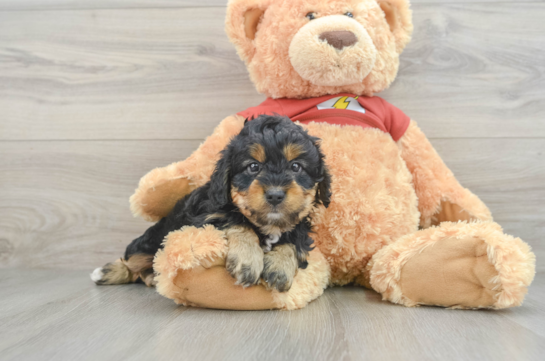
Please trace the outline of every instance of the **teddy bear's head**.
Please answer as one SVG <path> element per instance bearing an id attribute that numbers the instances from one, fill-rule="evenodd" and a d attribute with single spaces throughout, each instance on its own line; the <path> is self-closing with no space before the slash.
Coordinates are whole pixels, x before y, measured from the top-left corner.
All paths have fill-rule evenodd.
<path id="1" fill-rule="evenodd" d="M 399 65 L 399 56 L 410 39 L 412 26 L 408 0 L 230 0 L 227 12 L 226 29 L 240 56 L 246 63 L 252 80 L 259 92 L 274 98 L 305 98 L 345 92 L 360 95 L 371 95 L 386 89 L 395 78 Z"/>

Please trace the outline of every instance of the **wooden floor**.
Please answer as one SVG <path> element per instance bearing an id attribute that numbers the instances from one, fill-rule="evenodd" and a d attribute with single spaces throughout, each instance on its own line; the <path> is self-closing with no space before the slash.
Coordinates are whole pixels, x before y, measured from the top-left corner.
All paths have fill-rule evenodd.
<path id="1" fill-rule="evenodd" d="M 543 359 L 545 328 L 545 177 L 545 2 L 541 0 L 413 0 L 415 35 L 403 56 L 398 80 L 382 96 L 416 120 L 458 179 L 486 202 L 498 223 L 533 246 L 538 258 L 536 281 L 523 308 L 498 312 L 459 312 L 433 308 L 407 309 L 380 302 L 374 293 L 357 289 L 333 289 L 306 309 L 298 312 L 222 312 L 179 308 L 144 287 L 95 288 L 87 278 L 87 272 L 120 256 L 126 245 L 149 225 L 129 215 L 128 200 L 141 176 L 153 168 L 186 158 L 225 116 L 257 104 L 264 98 L 255 92 L 244 67 L 223 32 L 226 0 L 0 0 L 0 359 L 211 359 L 382 359 L 510 360 Z"/>
<path id="2" fill-rule="evenodd" d="M 179 307 L 143 285 L 99 287 L 93 285 L 83 271 L 25 270 L 0 270 L 0 360 L 18 360 L 283 360 L 375 360 L 379 361 L 398 360 L 495 360 L 542 360 L 545 353 L 545 312 L 542 301 L 545 297 L 545 279 L 538 278 L 524 307 L 501 311 L 460 311 L 429 307 L 407 308 L 383 302 L 375 292 L 356 288 L 332 288 L 302 311 L 231 312 Z"/>

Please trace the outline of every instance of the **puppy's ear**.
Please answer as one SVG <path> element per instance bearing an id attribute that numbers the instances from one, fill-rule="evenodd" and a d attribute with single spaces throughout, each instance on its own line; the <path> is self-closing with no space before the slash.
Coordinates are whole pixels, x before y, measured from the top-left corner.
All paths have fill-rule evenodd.
<path id="1" fill-rule="evenodd" d="M 258 31 L 258 27 L 269 4 L 270 0 L 231 0 L 228 4 L 227 10 L 226 27 L 226 31 L 229 38 L 236 48 L 243 61 L 249 64 L 255 53 L 255 49 L 254 40 Z"/>
<path id="2" fill-rule="evenodd" d="M 322 164 L 322 180 L 318 184 L 316 195 L 316 202 L 321 203 L 327 208 L 331 201 L 331 177 L 328 170 L 327 166 L 324 164 Z"/>
<path id="3" fill-rule="evenodd" d="M 321 145 L 320 147 L 321 140 L 316 137 L 310 137 L 311 141 L 313 145 L 317 150 L 319 154 L 320 163 L 319 164 L 319 171 L 320 177 L 317 189 L 315 201 L 318 204 L 323 204 L 327 208 L 331 201 L 331 176 L 327 167 L 325 163 L 325 156 L 321 150 Z"/>
<path id="4" fill-rule="evenodd" d="M 231 202 L 231 197 L 230 193 L 231 189 L 231 180 L 230 157 L 230 152 L 228 148 L 223 151 L 210 180 L 209 197 L 216 207 L 220 208 Z"/>

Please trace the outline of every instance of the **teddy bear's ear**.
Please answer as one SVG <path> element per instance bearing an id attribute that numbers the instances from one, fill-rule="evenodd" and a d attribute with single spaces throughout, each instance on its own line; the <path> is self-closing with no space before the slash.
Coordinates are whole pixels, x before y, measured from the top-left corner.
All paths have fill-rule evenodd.
<path id="1" fill-rule="evenodd" d="M 249 62 L 252 58 L 255 52 L 255 47 L 253 41 L 255 39 L 258 28 L 270 0 L 230 0 L 227 7 L 226 28 L 227 35 L 236 48 L 240 56 L 245 62 Z"/>
<path id="2" fill-rule="evenodd" d="M 396 46 L 398 53 L 401 53 L 410 40 L 413 31 L 412 16 L 409 1 L 407 0 L 377 0 L 378 4 L 384 13 L 385 18 L 396 41 Z"/>

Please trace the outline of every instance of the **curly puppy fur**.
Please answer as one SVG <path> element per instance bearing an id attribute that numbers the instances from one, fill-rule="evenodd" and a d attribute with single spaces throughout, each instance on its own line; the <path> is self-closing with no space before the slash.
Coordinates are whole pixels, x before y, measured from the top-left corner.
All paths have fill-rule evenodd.
<path id="1" fill-rule="evenodd" d="M 297 267 L 306 268 L 308 251 L 312 250 L 311 225 L 310 213 L 317 205 L 322 204 L 327 207 L 330 202 L 330 177 L 324 163 L 324 157 L 320 150 L 317 138 L 309 136 L 307 132 L 287 118 L 276 116 L 262 116 L 246 123 L 240 134 L 235 137 L 224 150 L 210 181 L 178 202 L 170 214 L 151 227 L 127 247 L 124 259 L 94 271 L 92 278 L 97 284 L 116 284 L 133 282 L 140 279 L 148 285 L 153 285 L 151 274 L 153 256 L 163 247 L 163 243 L 168 234 L 187 226 L 201 227 L 211 225 L 224 232 L 229 246 L 226 264 L 227 269 L 240 285 L 249 286 L 258 283 L 264 269 L 264 252 L 273 251 L 266 259 L 271 267 L 265 269 L 264 277 L 272 287 L 286 292 L 291 285 Z M 130 266 L 138 260 L 138 267 Z M 291 257 L 292 261 L 286 260 L 287 255 Z"/>

